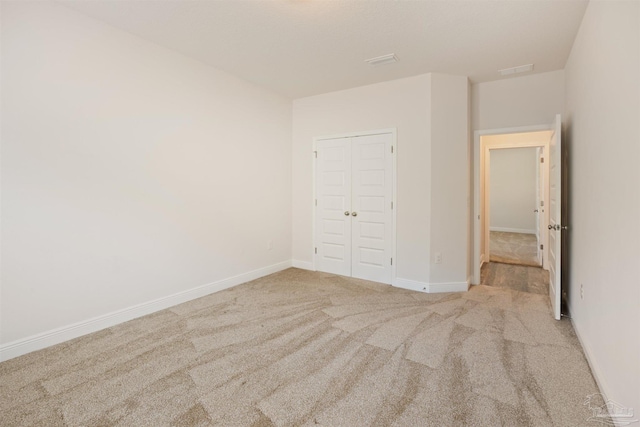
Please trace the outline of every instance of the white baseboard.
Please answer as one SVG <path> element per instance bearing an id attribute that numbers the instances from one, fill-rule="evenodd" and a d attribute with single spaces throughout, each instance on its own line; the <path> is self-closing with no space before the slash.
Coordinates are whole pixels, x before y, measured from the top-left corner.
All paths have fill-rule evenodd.
<path id="1" fill-rule="evenodd" d="M 293 267 L 306 270 L 315 271 L 314 265 L 313 262 L 302 261 L 293 259 L 295 260 L 292 260 L 292 267 Z"/>
<path id="2" fill-rule="evenodd" d="M 58 328 L 25 338 L 14 341 L 0 346 L 0 362 L 7 360 L 97 331 L 152 313 L 244 283 L 291 267 L 291 260 L 282 262 L 194 288 L 123 309 L 66 326 Z"/>
<path id="3" fill-rule="evenodd" d="M 424 292 L 428 292 L 427 289 L 428 284 L 423 282 L 415 281 L 407 279 L 397 278 L 394 281 L 393 286 L 396 287 L 415 291 Z"/>
<path id="4" fill-rule="evenodd" d="M 411 280 L 408 279 L 396 278 L 394 282 L 393 286 L 401 288 L 420 292 L 431 293 L 454 292 L 463 292 L 467 291 L 469 286 L 467 282 L 434 283 L 428 283 Z"/>
<path id="5" fill-rule="evenodd" d="M 507 232 L 515 233 L 528 234 L 536 234 L 536 230 L 534 229 L 509 228 L 503 227 L 490 227 L 490 231 Z"/>
<path id="6" fill-rule="evenodd" d="M 433 283 L 429 284 L 428 292 L 432 293 L 453 292 L 464 292 L 468 291 L 469 287 L 468 282 L 450 282 L 446 283 Z"/>

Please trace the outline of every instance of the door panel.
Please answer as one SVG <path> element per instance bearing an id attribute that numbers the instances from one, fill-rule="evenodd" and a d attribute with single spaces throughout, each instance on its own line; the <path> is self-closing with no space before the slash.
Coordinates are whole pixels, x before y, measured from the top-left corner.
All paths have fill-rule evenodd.
<path id="1" fill-rule="evenodd" d="M 316 211 L 317 269 L 323 271 L 341 275 L 351 275 L 351 217 L 344 214 L 351 211 L 351 152 L 349 138 L 342 139 L 319 141 L 316 146 L 317 155 L 316 170 L 316 191 L 317 207 Z"/>
<path id="2" fill-rule="evenodd" d="M 561 245 L 562 234 L 561 213 L 562 188 L 561 187 L 561 151 L 561 116 L 558 114 L 555 121 L 553 134 L 550 141 L 549 152 L 549 218 L 548 237 L 547 241 L 549 245 L 549 270 L 550 278 L 549 295 L 553 314 L 556 320 L 560 320 L 561 316 Z"/>
<path id="3" fill-rule="evenodd" d="M 391 151 L 392 139 L 390 134 L 384 134 L 356 137 L 352 138 L 352 209 L 357 215 L 352 217 L 352 243 L 353 249 L 352 276 L 359 278 L 390 284 L 392 277 L 391 269 L 392 215 L 391 205 L 392 199 L 392 174 L 393 160 Z"/>

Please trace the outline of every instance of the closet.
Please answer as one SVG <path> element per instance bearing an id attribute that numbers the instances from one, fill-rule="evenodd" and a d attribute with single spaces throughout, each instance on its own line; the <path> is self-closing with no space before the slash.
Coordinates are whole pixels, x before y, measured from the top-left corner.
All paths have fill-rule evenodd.
<path id="1" fill-rule="evenodd" d="M 367 135 L 315 140 L 315 264 L 318 271 L 326 272 L 391 284 L 393 265 L 393 243 L 394 139 L 393 132 Z"/>

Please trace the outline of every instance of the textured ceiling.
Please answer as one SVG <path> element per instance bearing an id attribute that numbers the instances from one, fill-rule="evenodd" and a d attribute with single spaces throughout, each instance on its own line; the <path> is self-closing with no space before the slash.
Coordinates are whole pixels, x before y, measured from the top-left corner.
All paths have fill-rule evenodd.
<path id="1" fill-rule="evenodd" d="M 159 44 L 178 51 L 291 98 L 301 97 L 430 72 L 469 76 L 473 83 L 501 79 L 496 70 L 531 63 L 535 64 L 534 73 L 563 69 L 587 3 L 581 0 L 510 0 L 502 1 L 480 0 L 469 1 L 451 0 L 394 1 L 390 0 L 271 0 L 253 1 L 233 0 L 167 1 L 141 0 L 66 0 L 58 2 L 85 14 Z M 399 59 L 398 63 L 372 67 L 363 60 L 394 52 Z"/>

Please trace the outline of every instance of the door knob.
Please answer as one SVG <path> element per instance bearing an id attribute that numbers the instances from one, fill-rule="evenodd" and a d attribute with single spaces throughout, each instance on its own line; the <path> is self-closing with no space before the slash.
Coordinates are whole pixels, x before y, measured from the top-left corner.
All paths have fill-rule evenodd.
<path id="1" fill-rule="evenodd" d="M 548 229 L 550 230 L 554 229 L 554 226 L 550 224 L 549 226 L 548 224 Z"/>
<path id="2" fill-rule="evenodd" d="M 537 209 L 535 209 L 534 212 L 537 213 L 540 211 Z"/>
<path id="3" fill-rule="evenodd" d="M 345 211 L 344 214 L 345 216 L 349 216 L 350 214 L 350 212 L 349 211 Z"/>
<path id="4" fill-rule="evenodd" d="M 355 212 L 352 212 L 352 216 L 356 217 L 357 216 L 357 212 L 353 211 Z"/>

